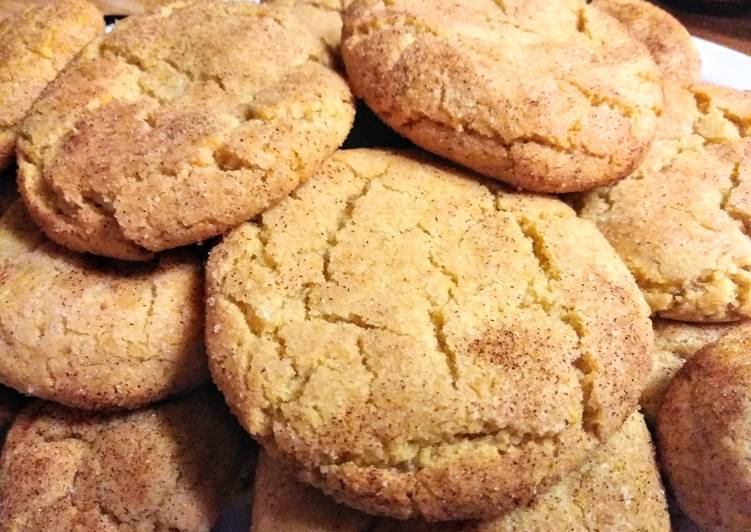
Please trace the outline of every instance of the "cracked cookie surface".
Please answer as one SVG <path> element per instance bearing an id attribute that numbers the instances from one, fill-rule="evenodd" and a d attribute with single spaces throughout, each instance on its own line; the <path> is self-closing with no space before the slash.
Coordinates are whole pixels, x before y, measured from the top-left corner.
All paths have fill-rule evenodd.
<path id="1" fill-rule="evenodd" d="M 654 313 L 667 318 L 689 321 L 731 321 L 751 316 L 751 241 L 747 233 L 751 218 L 751 93 L 697 83 L 685 89 L 677 85 L 665 84 L 668 105 L 656 139 L 646 159 L 632 175 L 613 186 L 596 189 L 583 198 L 580 215 L 595 222 L 631 270 L 644 293 Z"/>
<path id="2" fill-rule="evenodd" d="M 659 412 L 657 430 L 661 462 L 682 510 L 704 530 L 745 531 L 751 529 L 751 511 L 747 502 L 751 499 L 751 448 L 748 443 L 751 438 L 751 346 L 751 323 L 746 323 L 729 332 L 714 344 L 701 351 L 688 361 L 670 384 Z"/>
<path id="3" fill-rule="evenodd" d="M 355 111 L 346 81 L 330 67 L 330 52 L 321 40 L 309 32 L 290 10 L 276 6 L 237 2 L 206 1 L 173 4 L 155 14 L 132 17 L 119 22 L 111 33 L 92 42 L 62 73 L 37 101 L 21 127 L 19 145 L 19 189 L 33 217 L 51 238 L 71 249 L 123 259 L 144 260 L 157 251 L 197 242 L 220 233 L 258 214 L 300 185 L 347 136 Z"/>
<path id="4" fill-rule="evenodd" d="M 0 527 L 4 530 L 18 532 L 49 530 L 94 530 L 104 532 L 158 531 L 189 532 L 208 532 L 217 517 L 225 498 L 231 493 L 242 461 L 242 432 L 215 391 L 202 391 L 187 397 L 134 412 L 108 415 L 82 412 L 42 401 L 30 405 L 20 413 L 9 433 L 0 463 Z"/>
<path id="5" fill-rule="evenodd" d="M 337 152 L 307 184 L 254 222 L 237 227 L 212 253 L 208 264 L 207 336 L 212 374 L 242 423 L 267 449 L 300 471 L 300 476 L 348 504 L 368 512 L 399 517 L 423 516 L 432 520 L 491 516 L 530 500 L 537 490 L 579 465 L 595 446 L 615 431 L 637 404 L 641 383 L 648 370 L 652 338 L 647 309 L 629 273 L 597 230 L 557 199 L 494 191 L 471 175 L 413 155 L 376 150 L 349 150 Z"/>
<path id="6" fill-rule="evenodd" d="M 665 393 L 671 381 L 685 363 L 702 349 L 718 340 L 727 333 L 743 325 L 743 322 L 720 323 L 693 323 L 653 318 L 653 325 L 655 344 L 653 355 L 652 369 L 641 395 L 640 405 L 646 419 L 651 423 L 656 422 L 657 414 Z"/>
<path id="7" fill-rule="evenodd" d="M 0 169 L 9 166 L 14 156 L 18 125 L 37 97 L 79 50 L 104 30 L 103 17 L 94 5 L 84 0 L 60 0 L 42 5 L 32 5 L 0 18 L 0 94 Z"/>
<path id="8" fill-rule="evenodd" d="M 342 25 L 342 14 L 348 5 L 352 3 L 352 0 L 271 0 L 266 3 L 280 4 L 291 8 L 296 15 L 302 20 L 310 31 L 321 38 L 332 51 L 338 53 L 341 41 Z"/>
<path id="9" fill-rule="evenodd" d="M 541 192 L 565 192 L 586 190 L 624 177 L 635 167 L 651 142 L 662 103 L 661 76 L 647 49 L 610 16 L 577 0 L 524 0 L 457 2 L 453 0 L 398 0 L 391 2 L 364 0 L 356 2 L 345 12 L 342 51 L 352 89 L 392 128 L 423 148 L 520 188 Z"/>
<path id="10" fill-rule="evenodd" d="M 664 78 L 672 82 L 691 83 L 700 80 L 701 57 L 688 31 L 682 24 L 666 11 L 646 0 L 590 0 L 593 6 L 611 15 L 624 25 L 632 36 L 644 44 L 650 51 Z"/>
<path id="11" fill-rule="evenodd" d="M 554 522 L 557 530 L 593 531 L 618 530 L 670 531 L 670 525 L 664 493 L 659 476 L 650 435 L 641 415 L 634 412 L 621 428 L 576 471 L 571 473 L 545 493 L 530 507 L 517 509 L 497 518 L 484 521 L 433 523 L 392 521 L 364 514 L 336 503 L 319 491 L 296 481 L 294 474 L 285 469 L 264 452 L 260 455 L 254 488 L 252 528 L 254 532 L 274 532 L 280 530 L 287 532 L 359 532 L 366 530 L 377 532 L 509 532 L 517 531 L 548 532 Z"/>
<path id="12" fill-rule="evenodd" d="M 49 241 L 32 221 L 19 201 L 0 218 L 0 381 L 22 392 L 76 407 L 89 409 L 135 407 L 196 386 L 208 378 L 203 338 L 203 300 L 202 257 L 193 251 L 167 253 L 149 264 L 122 263 L 75 254 Z"/>

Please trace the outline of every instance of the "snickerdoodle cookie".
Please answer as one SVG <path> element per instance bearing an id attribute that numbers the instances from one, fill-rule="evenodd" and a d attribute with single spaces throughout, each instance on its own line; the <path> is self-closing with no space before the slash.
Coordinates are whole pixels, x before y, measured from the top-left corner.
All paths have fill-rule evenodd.
<path id="1" fill-rule="evenodd" d="M 205 1 L 173 4 L 152 15 L 135 16 L 119 22 L 111 33 L 93 41 L 62 73 L 37 101 L 22 125 L 19 146 L 19 189 L 34 219 L 52 239 L 70 249 L 137 261 L 151 256 L 152 252 L 199 241 L 224 231 L 258 214 L 302 183 L 346 137 L 355 114 L 351 94 L 345 80 L 330 67 L 330 50 L 288 8 L 244 2 Z"/>
<path id="2" fill-rule="evenodd" d="M 645 0 L 591 0 L 592 5 L 619 20 L 633 36 L 647 46 L 660 70 L 664 78 L 672 82 L 689 83 L 700 80 L 701 60 L 698 50 L 694 44 L 688 31 L 678 20 L 661 8 Z"/>
<path id="3" fill-rule="evenodd" d="M 516 509 L 493 520 L 430 524 L 416 521 L 400 522 L 369 516 L 336 503 L 317 490 L 296 481 L 294 475 L 283 468 L 265 453 L 261 453 L 257 469 L 253 498 L 252 531 L 257 532 L 331 532 L 359 532 L 363 530 L 378 532 L 509 532 L 513 531 L 546 532 L 552 529 L 559 530 L 593 531 L 612 530 L 670 531 L 670 527 L 665 498 L 654 457 L 654 452 L 650 436 L 643 419 L 638 413 L 633 413 L 619 430 L 578 470 L 570 474 L 539 498 L 532 506 Z"/>
<path id="4" fill-rule="evenodd" d="M 17 202 L 0 219 L 0 381 L 24 393 L 87 409 L 138 406 L 196 386 L 208 377 L 203 339 L 203 294 L 202 257 L 195 252 L 167 253 L 152 263 L 137 264 L 122 263 L 75 254 L 49 241 L 30 219 L 21 203 Z"/>
<path id="5" fill-rule="evenodd" d="M 744 322 L 716 323 L 693 323 L 653 318 L 653 325 L 655 346 L 653 357 L 652 369 L 641 396 L 640 404 L 647 421 L 656 422 L 657 414 L 665 392 L 672 379 L 685 362 L 706 346 L 713 343 L 730 331 L 742 326 Z"/>
<path id="6" fill-rule="evenodd" d="M 631 176 L 612 186 L 599 188 L 583 197 L 582 216 L 595 222 L 631 270 L 655 313 L 663 317 L 689 321 L 729 321 L 751 316 L 751 240 L 747 234 L 751 217 L 751 93 L 703 84 L 695 84 L 686 89 L 666 84 L 668 107 L 656 139 L 646 159 Z"/>
<path id="7" fill-rule="evenodd" d="M 352 0 L 271 0 L 267 2 L 284 5 L 291 7 L 294 12 L 305 24 L 308 29 L 321 38 L 333 51 L 338 52 L 340 46 L 342 29 L 342 14 L 348 5 L 352 3 Z"/>
<path id="8" fill-rule="evenodd" d="M 747 323 L 728 333 L 724 337 L 689 360 L 671 383 L 659 412 L 658 423 L 658 435 L 661 460 L 681 508 L 705 530 L 744 531 L 751 529 L 751 448 L 748 443 L 751 438 L 751 323 Z"/>
<path id="9" fill-rule="evenodd" d="M 104 29 L 103 17 L 94 5 L 84 0 L 57 0 L 43 4 L 32 4 L 0 18 L 0 169 L 8 166 L 13 159 L 17 136 L 18 124 L 47 84 L 52 81 L 74 55 Z"/>
<path id="10" fill-rule="evenodd" d="M 242 432 L 215 391 L 203 391 L 188 397 L 133 412 L 114 414 L 88 413 L 41 401 L 32 404 L 20 413 L 9 433 L 0 463 L 0 529 L 20 532 L 47 530 L 95 530 L 105 532 L 163 530 L 192 532 L 209 531 L 226 497 L 232 491 L 242 460 Z"/>
<path id="11" fill-rule="evenodd" d="M 518 187 L 534 191 L 555 192 L 581 191 L 622 178 L 636 166 L 651 142 L 662 103 L 661 75 L 645 46 L 630 36 L 622 25 L 604 12 L 575 0 L 522 0 L 457 2 L 452 0 L 358 0 L 345 12 L 342 53 L 353 91 L 393 128 L 423 148 Z"/>
<path id="12" fill-rule="evenodd" d="M 490 517 L 530 500 L 539 490 L 581 464 L 594 447 L 615 432 L 634 408 L 649 367 L 652 336 L 647 309 L 630 274 L 598 231 L 558 199 L 503 192 L 481 182 L 474 176 L 416 156 L 373 150 L 337 152 L 305 186 L 254 221 L 234 229 L 212 253 L 208 267 L 207 339 L 213 376 L 243 424 L 268 450 L 300 472 L 300 477 L 360 510 L 399 517 L 423 516 L 429 520 Z"/>

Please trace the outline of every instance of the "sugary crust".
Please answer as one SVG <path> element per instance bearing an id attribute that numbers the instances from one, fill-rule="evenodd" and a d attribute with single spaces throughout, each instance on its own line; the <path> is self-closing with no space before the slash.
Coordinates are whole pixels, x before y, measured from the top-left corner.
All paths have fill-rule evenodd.
<path id="1" fill-rule="evenodd" d="M 76 407 L 91 409 L 136 407 L 197 386 L 208 378 L 203 338 L 203 298 L 202 257 L 194 252 L 165 254 L 151 264 L 135 265 L 95 259 L 70 252 L 47 240 L 27 215 L 21 203 L 17 201 L 0 220 L 0 381 L 22 392 Z"/>
<path id="2" fill-rule="evenodd" d="M 103 532 L 119 532 L 149 530 L 168 530 L 176 532 L 208 532 L 217 517 L 225 498 L 232 491 L 241 462 L 242 434 L 216 392 L 202 392 L 185 398 L 131 413 L 108 415 L 87 413 L 40 401 L 23 410 L 10 430 L 0 462 L 0 529 L 21 532 L 48 530 L 95 530 Z"/>
<path id="3" fill-rule="evenodd" d="M 341 41 L 342 25 L 342 13 L 353 0 L 270 0 L 266 3 L 275 3 L 290 7 L 311 32 L 320 37 L 333 52 L 338 53 Z"/>
<path id="4" fill-rule="evenodd" d="M 284 469 L 264 452 L 260 454 L 253 496 L 252 532 L 359 532 L 363 530 L 378 532 L 506 532 L 518 531 L 548 532 L 554 523 L 556 530 L 594 531 L 611 530 L 670 531 L 670 525 L 664 493 L 660 480 L 650 436 L 643 419 L 637 412 L 627 419 L 622 428 L 588 459 L 581 469 L 570 474 L 544 494 L 530 507 L 517 509 L 505 515 L 483 522 L 429 524 L 415 521 L 399 522 L 376 518 L 339 505 L 319 491 L 296 481 L 294 474 Z"/>
<path id="5" fill-rule="evenodd" d="M 172 4 L 155 14 L 132 17 L 118 23 L 113 32 L 92 42 L 46 90 L 23 122 L 19 144 L 19 189 L 33 217 L 51 238 L 70 249 L 130 260 L 144 260 L 156 251 L 196 242 L 221 233 L 261 212 L 300 185 L 346 137 L 354 116 L 352 97 L 345 81 L 330 66 L 330 53 L 320 39 L 310 33 L 291 11 L 282 7 L 241 2 L 204 1 Z"/>
<path id="6" fill-rule="evenodd" d="M 595 444 L 613 434 L 636 405 L 642 381 L 648 373 L 652 338 L 646 307 L 630 275 L 597 230 L 557 199 L 495 191 L 470 175 L 420 157 L 377 150 L 351 150 L 336 153 L 313 179 L 257 221 L 236 228 L 211 254 L 208 269 L 207 337 L 212 374 L 241 421 L 271 452 L 301 471 L 300 476 L 360 510 L 404 518 L 421 515 L 431 520 L 491 516 L 530 500 L 538 490 L 581 463 Z"/>
<path id="7" fill-rule="evenodd" d="M 720 323 L 690 323 L 654 318 L 653 323 L 655 342 L 655 348 L 653 354 L 652 370 L 648 378 L 641 396 L 640 403 L 642 411 L 649 423 L 656 423 L 657 414 L 668 386 L 671 381 L 683 364 L 703 348 L 719 339 L 727 333 L 741 326 L 744 322 Z"/>
<path id="8" fill-rule="evenodd" d="M 676 85 L 666 85 L 667 99 L 670 103 L 655 141 L 645 161 L 631 176 L 612 186 L 600 188 L 586 195 L 583 200 L 582 216 L 595 222 L 635 276 L 654 312 L 662 317 L 688 321 L 732 321 L 751 316 L 751 241 L 747 233 L 751 218 L 751 93 L 704 84 L 696 84 L 685 89 Z"/>
<path id="9" fill-rule="evenodd" d="M 614 17 L 625 26 L 631 35 L 646 45 L 665 79 L 671 82 L 691 83 L 700 80 L 701 60 L 698 50 L 694 44 L 688 31 L 682 24 L 666 11 L 645 0 L 592 0 L 592 5 Z"/>
<path id="10" fill-rule="evenodd" d="M 726 335 L 716 343 L 706 348 L 688 361 L 669 386 L 658 417 L 658 435 L 661 460 L 682 510 L 704 529 L 711 530 L 744 531 L 751 529 L 751 470 L 748 465 L 751 460 L 751 449 L 748 444 L 751 434 L 751 338 L 751 323 L 746 323 Z"/>
<path id="11" fill-rule="evenodd" d="M 601 11 L 574 0 L 523 0 L 456 2 L 449 0 L 360 0 L 345 12 L 342 52 L 352 88 L 391 127 L 425 149 L 523 189 L 546 192 L 581 191 L 622 178 L 634 169 L 651 142 L 662 105 L 661 77 L 645 46 L 629 36 L 619 23 Z"/>
<path id="12" fill-rule="evenodd" d="M 16 10 L 5 16 L 0 16 L 0 102 L 0 169 L 9 166 L 14 156 L 18 124 L 47 84 L 52 81 L 74 55 L 104 29 L 103 17 L 96 7 L 84 0 L 57 0 Z"/>

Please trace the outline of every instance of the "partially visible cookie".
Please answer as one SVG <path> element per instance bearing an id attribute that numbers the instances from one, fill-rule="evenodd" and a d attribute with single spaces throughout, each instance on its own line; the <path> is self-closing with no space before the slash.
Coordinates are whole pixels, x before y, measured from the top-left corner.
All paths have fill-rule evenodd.
<path id="1" fill-rule="evenodd" d="M 619 20 L 635 38 L 644 43 L 651 53 L 664 78 L 671 82 L 690 83 L 700 80 L 701 57 L 688 31 L 682 24 L 666 11 L 646 0 L 591 0 L 592 5 Z"/>
<path id="2" fill-rule="evenodd" d="M 29 5 L 22 9 L 15 10 L 0 18 L 0 169 L 9 166 L 13 158 L 17 136 L 17 126 L 46 85 L 52 81 L 74 55 L 104 29 L 103 17 L 94 5 L 85 0 L 55 0 L 57 1 Z"/>
<path id="3" fill-rule="evenodd" d="M 264 452 L 260 454 L 252 503 L 252 531 L 257 532 L 358 532 L 365 530 L 380 532 L 509 532 L 513 531 L 548 532 L 554 522 L 556 530 L 596 531 L 617 530 L 670 531 L 670 525 L 664 494 L 656 464 L 650 435 L 640 414 L 634 412 L 619 431 L 584 464 L 580 470 L 570 474 L 544 494 L 530 507 L 517 509 L 497 518 L 482 522 L 428 524 L 415 521 L 397 522 L 370 516 L 336 503 L 319 491 L 296 481 L 294 474 L 286 470 Z"/>
<path id="4" fill-rule="evenodd" d="M 640 403 L 642 411 L 649 422 L 656 422 L 657 414 L 665 392 L 672 379 L 685 362 L 691 358 L 703 348 L 717 340 L 730 331 L 742 326 L 744 322 L 720 323 L 710 323 L 704 324 L 683 322 L 654 318 L 653 323 L 655 342 L 653 357 L 652 369 L 641 396 Z"/>
<path id="5" fill-rule="evenodd" d="M 208 378 L 203 342 L 203 290 L 202 257 L 194 251 L 166 254 L 147 264 L 125 264 L 79 255 L 61 248 L 47 239 L 30 219 L 21 203 L 17 202 L 0 219 L 0 382 L 27 394 L 86 409 L 136 407 L 197 386 Z"/>
<path id="6" fill-rule="evenodd" d="M 20 532 L 46 530 L 96 530 L 104 532 L 130 530 L 164 530 L 192 532 L 209 531 L 226 497 L 232 492 L 242 460 L 242 432 L 215 391 L 203 391 L 194 395 L 133 412 L 107 415 L 82 412 L 39 400 L 21 412 L 10 431 L 0 461 L 0 529 Z"/>
<path id="7" fill-rule="evenodd" d="M 273 454 L 334 497 L 367 512 L 435 520 L 490 517 L 529 501 L 537 492 L 581 464 L 589 453 L 618 429 L 634 408 L 649 368 L 652 333 L 646 306 L 630 274 L 598 231 L 556 198 L 505 192 L 469 174 L 420 156 L 377 150 L 349 150 L 337 152 L 307 184 L 256 220 L 236 228 L 212 252 L 208 266 L 207 336 L 212 374 L 244 426 Z"/>
<path id="8" fill-rule="evenodd" d="M 671 383 L 665 396 L 658 418 L 658 433 L 661 462 L 682 510 L 705 530 L 748 531 L 751 527 L 751 448 L 748 443 L 751 438 L 751 323 L 746 323 L 727 334 L 716 343 L 708 347 L 689 360 Z"/>
<path id="9" fill-rule="evenodd" d="M 321 38 L 333 51 L 338 52 L 341 43 L 342 23 L 342 13 L 353 0 L 270 0 L 266 3 L 273 3 L 285 5 L 292 8 L 293 12 L 302 20 L 310 31 Z"/>
<path id="10" fill-rule="evenodd" d="M 633 273 L 654 312 L 662 317 L 688 321 L 732 321 L 751 316 L 751 240 L 748 235 L 751 224 L 751 93 L 704 84 L 694 84 L 687 88 L 666 83 L 668 107 L 656 139 L 646 159 L 632 175 L 617 184 L 592 191 L 584 197 L 580 215 L 595 222 Z"/>
<path id="11" fill-rule="evenodd" d="M 345 12 L 342 53 L 352 88 L 391 127 L 423 148 L 519 188 L 540 192 L 568 192 L 585 190 L 623 178 L 635 168 L 651 143 L 662 106 L 662 78 L 646 47 L 630 36 L 620 22 L 579 0 L 477 0 L 472 2 L 409 0 L 359 0 Z"/>
<path id="12" fill-rule="evenodd" d="M 129 260 L 145 260 L 158 251 L 192 243 L 217 235 L 263 211 L 296 188 L 346 139 L 354 116 L 352 96 L 345 80 L 331 67 L 331 52 L 290 10 L 278 5 L 208 1 L 174 3 L 154 14 L 134 16 L 119 22 L 111 33 L 96 39 L 70 64 L 37 101 L 22 125 L 22 139 L 19 143 L 19 189 L 34 219 L 53 240 L 74 250 Z"/>

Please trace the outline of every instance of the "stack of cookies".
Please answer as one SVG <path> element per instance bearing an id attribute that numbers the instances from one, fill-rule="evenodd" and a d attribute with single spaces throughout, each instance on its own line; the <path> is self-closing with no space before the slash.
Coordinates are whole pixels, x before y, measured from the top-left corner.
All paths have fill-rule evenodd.
<path id="1" fill-rule="evenodd" d="M 240 491 L 254 531 L 670 530 L 670 519 L 648 423 L 656 427 L 660 460 L 681 510 L 705 529 L 751 529 L 751 474 L 746 443 L 751 436 L 751 327 L 743 322 L 751 313 L 751 94 L 699 82 L 700 59 L 686 30 L 666 13 L 643 0 L 390 0 L 272 0 L 264 4 L 227 0 L 101 2 L 113 13 L 137 12 L 104 33 L 102 14 L 85 0 L 62 0 L 23 7 L 0 17 L 0 200 L 0 384 L 0 433 L 8 429 L 0 463 L 0 530 L 211 530 L 226 502 Z M 255 476 L 246 474 L 259 452 Z"/>

